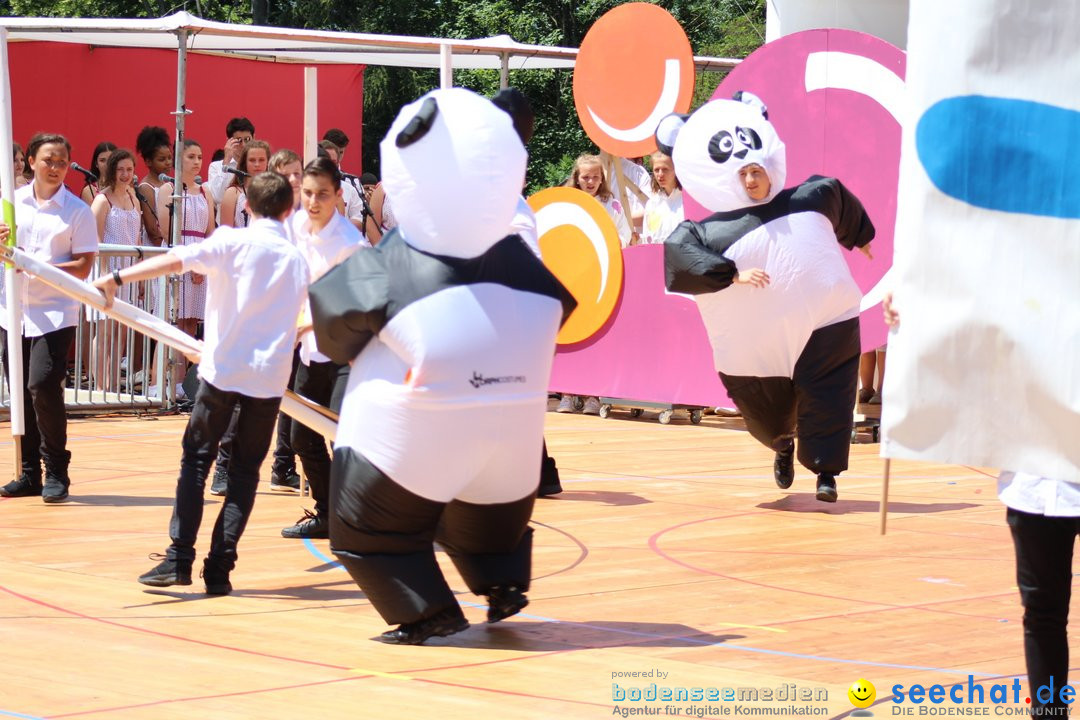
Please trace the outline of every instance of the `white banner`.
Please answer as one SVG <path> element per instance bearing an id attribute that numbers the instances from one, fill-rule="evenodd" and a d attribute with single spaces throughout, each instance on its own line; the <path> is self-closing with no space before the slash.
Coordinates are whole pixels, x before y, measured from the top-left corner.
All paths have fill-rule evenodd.
<path id="1" fill-rule="evenodd" d="M 908 39 L 908 115 L 905 119 L 895 246 L 895 303 L 901 323 L 890 339 L 882 413 L 883 456 L 917 459 L 1021 471 L 1080 483 L 1080 181 L 1080 42 L 1080 3 L 1070 0 L 1017 3 L 1004 0 L 911 0 Z"/>
<path id="2" fill-rule="evenodd" d="M 4 289 L 8 311 L 8 367 L 11 431 L 13 436 L 25 435 L 22 351 L 21 279 L 11 265 L 4 265 Z M 14 179 L 12 115 L 7 39 L 7 30 L 0 26 L 0 161 L 0 209 L 0 221 L 8 225 L 11 230 L 7 245 L 14 247 L 16 242 L 16 231 L 14 205 Z"/>

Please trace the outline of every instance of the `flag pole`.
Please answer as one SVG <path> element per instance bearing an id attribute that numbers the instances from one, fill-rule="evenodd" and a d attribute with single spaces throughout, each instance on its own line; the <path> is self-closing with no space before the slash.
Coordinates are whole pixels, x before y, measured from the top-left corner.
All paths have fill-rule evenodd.
<path id="1" fill-rule="evenodd" d="M 888 494 L 891 465 L 891 458 L 885 458 L 884 462 L 882 492 L 879 513 L 879 528 L 881 536 L 886 534 Z"/>
<path id="2" fill-rule="evenodd" d="M 21 298 L 22 277 L 12 264 L 4 264 L 5 297 L 8 355 L 7 370 L 9 386 L 9 410 L 14 447 L 15 478 L 19 477 L 22 471 L 21 454 L 22 437 L 25 432 L 23 360 L 22 353 L 22 321 Z M 6 244 L 13 248 L 16 243 L 16 230 L 14 204 L 15 180 L 13 162 L 5 158 L 13 158 L 13 142 L 9 64 L 8 59 L 7 28 L 0 26 L 0 152 L 3 156 L 0 160 L 0 214 L 3 222 L 11 229 Z"/>

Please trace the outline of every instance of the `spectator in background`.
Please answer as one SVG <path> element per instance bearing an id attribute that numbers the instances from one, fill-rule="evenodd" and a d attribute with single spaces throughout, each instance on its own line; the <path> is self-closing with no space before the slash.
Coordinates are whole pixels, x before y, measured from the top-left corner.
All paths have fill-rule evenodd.
<path id="1" fill-rule="evenodd" d="M 331 158 L 337 164 L 339 171 L 342 175 L 342 205 L 339 210 L 363 235 L 365 231 L 365 225 L 364 200 L 361 196 L 361 191 L 354 183 L 358 178 L 343 171 L 342 165 L 349 140 L 345 133 L 339 129 L 333 128 L 326 131 L 321 145 L 331 153 Z M 336 149 L 336 157 L 332 154 Z M 333 144 L 333 149 L 328 147 Z"/>
<path id="2" fill-rule="evenodd" d="M 160 178 L 160 174 L 171 175 L 173 168 L 173 153 L 171 141 L 165 129 L 157 126 L 145 126 L 139 133 L 136 140 L 136 150 L 143 159 L 149 171 L 136 188 L 143 214 L 143 235 L 142 244 L 161 245 L 164 239 L 157 215 L 157 192 L 164 183 Z"/>
<path id="3" fill-rule="evenodd" d="M 117 146 L 111 142 L 103 141 L 95 146 L 88 169 L 97 177 L 93 178 L 85 177 L 85 184 L 81 192 L 80 197 L 87 205 L 91 205 L 94 198 L 99 192 L 105 167 L 112 152 L 116 150 Z"/>
<path id="4" fill-rule="evenodd" d="M 25 176 L 26 168 L 26 163 L 24 151 L 18 143 L 13 143 L 14 179 L 14 188 L 17 189 L 30 183 Z"/>
<path id="5" fill-rule="evenodd" d="M 292 187 L 294 195 L 294 210 L 299 209 L 300 203 L 301 182 L 303 171 L 303 165 L 300 156 L 292 150 L 286 149 L 280 149 L 270 158 L 269 169 L 286 177 Z"/>
<path id="6" fill-rule="evenodd" d="M 245 117 L 234 117 L 228 121 L 225 130 L 227 140 L 223 149 L 223 157 L 221 161 L 211 162 L 209 167 L 207 184 L 214 203 L 220 205 L 224 198 L 225 191 L 231 183 L 233 176 L 225 172 L 226 167 L 236 168 L 244 146 L 254 138 L 255 128 L 251 121 Z"/>
<path id="7" fill-rule="evenodd" d="M 684 220 L 682 188 L 675 173 L 671 157 L 659 151 L 651 155 L 652 171 L 651 189 L 652 193 L 645 206 L 642 232 L 644 244 L 662 243 L 678 224 Z"/>
<path id="8" fill-rule="evenodd" d="M 232 175 L 233 181 L 225 191 L 220 212 L 220 225 L 240 228 L 248 226 L 246 193 L 253 177 L 268 170 L 270 155 L 270 147 L 268 143 L 258 140 L 252 140 L 247 143 L 241 152 L 237 170 L 246 175 Z"/>

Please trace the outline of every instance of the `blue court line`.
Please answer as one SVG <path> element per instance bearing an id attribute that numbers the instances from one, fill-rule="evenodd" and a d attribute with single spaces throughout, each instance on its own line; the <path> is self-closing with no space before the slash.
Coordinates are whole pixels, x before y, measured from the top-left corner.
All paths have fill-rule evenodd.
<path id="1" fill-rule="evenodd" d="M 17 718 L 21 718 L 27 720 L 46 720 L 40 717 L 2 710 L 0 710 L 0 716 L 12 717 Z"/>
<path id="2" fill-rule="evenodd" d="M 787 651 L 759 648 L 687 637 L 675 637 L 661 634 L 635 631 L 563 620 L 519 612 L 518 618 L 559 624 L 650 639 L 675 640 L 687 643 L 733 650 L 792 658 L 880 668 L 926 671 L 950 675 L 981 677 L 990 678 L 999 677 L 1001 673 L 989 673 L 924 666 L 919 666 L 812 655 Z M 321 552 L 310 539 L 304 537 L 303 542 L 310 553 L 322 561 L 340 567 L 341 563 Z M 486 609 L 487 605 L 459 599 L 460 604 L 473 608 Z"/>

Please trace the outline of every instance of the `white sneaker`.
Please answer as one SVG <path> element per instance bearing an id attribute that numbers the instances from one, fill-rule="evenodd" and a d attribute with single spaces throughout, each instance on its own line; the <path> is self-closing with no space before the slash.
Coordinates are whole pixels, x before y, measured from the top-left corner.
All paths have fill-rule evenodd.
<path id="1" fill-rule="evenodd" d="M 128 357 L 124 356 L 119 363 L 119 367 L 121 374 L 126 374 L 128 370 Z"/>
<path id="2" fill-rule="evenodd" d="M 583 413 L 587 415 L 599 415 L 600 411 L 600 403 L 598 397 L 589 397 L 585 400 Z"/>
<path id="3" fill-rule="evenodd" d="M 175 387 L 175 399 L 180 400 L 187 399 L 187 396 L 182 384 L 178 383 Z"/>
<path id="4" fill-rule="evenodd" d="M 574 413 L 573 402 L 573 395 L 563 394 L 557 407 L 555 412 L 562 413 Z"/>
<path id="5" fill-rule="evenodd" d="M 160 388 L 156 385 L 149 385 L 146 393 L 148 398 L 155 399 L 160 399 L 161 397 Z"/>
<path id="6" fill-rule="evenodd" d="M 714 408 L 714 414 L 721 417 L 738 417 L 742 413 L 736 408 L 731 408 L 718 406 Z"/>

